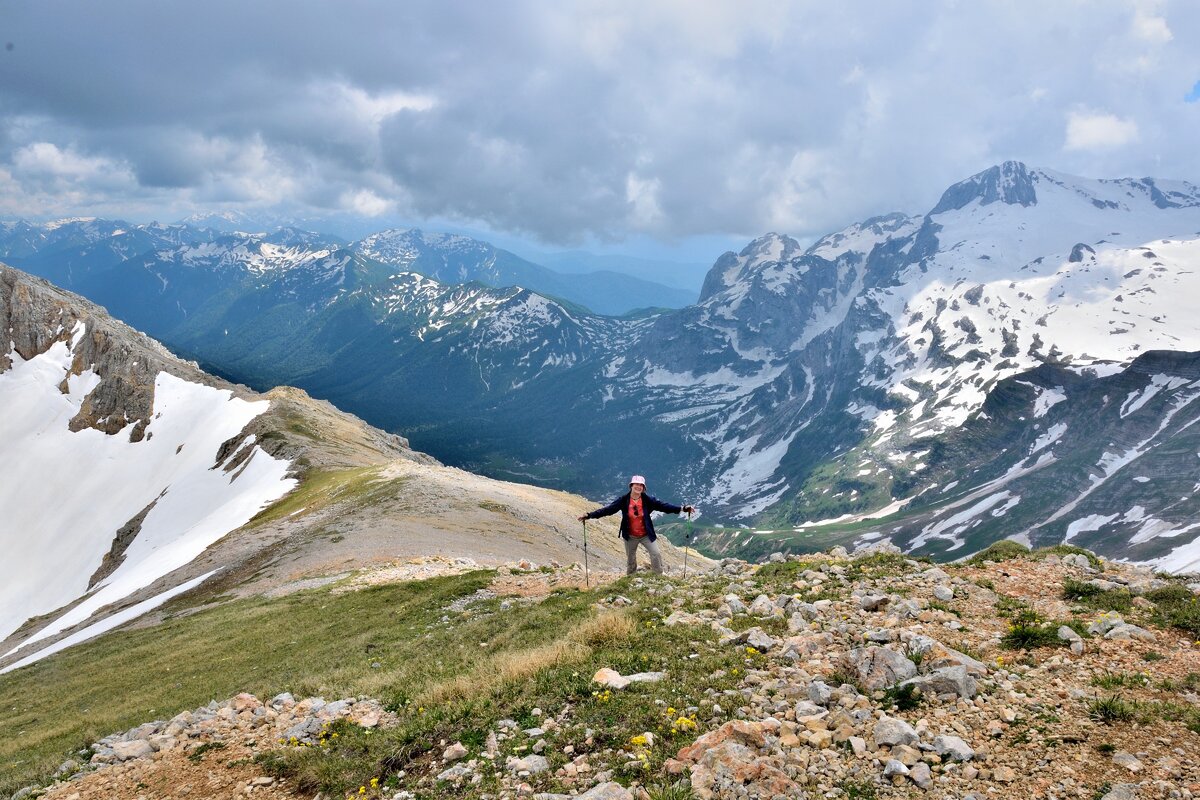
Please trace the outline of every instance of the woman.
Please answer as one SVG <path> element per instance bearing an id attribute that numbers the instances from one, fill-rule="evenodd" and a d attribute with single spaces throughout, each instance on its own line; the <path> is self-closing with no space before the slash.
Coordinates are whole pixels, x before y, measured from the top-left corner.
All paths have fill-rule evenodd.
<path id="1" fill-rule="evenodd" d="M 637 570 L 636 552 L 639 545 L 644 546 L 649 554 L 653 573 L 662 574 L 661 554 L 656 542 L 656 536 L 651 515 L 654 510 L 678 515 L 681 511 L 690 514 L 695 511 L 691 505 L 678 506 L 663 502 L 645 493 L 645 477 L 635 474 L 630 480 L 630 491 L 619 497 L 609 505 L 580 516 L 578 520 L 594 519 L 621 512 L 620 535 L 624 542 L 627 559 L 627 574 L 634 574 Z"/>

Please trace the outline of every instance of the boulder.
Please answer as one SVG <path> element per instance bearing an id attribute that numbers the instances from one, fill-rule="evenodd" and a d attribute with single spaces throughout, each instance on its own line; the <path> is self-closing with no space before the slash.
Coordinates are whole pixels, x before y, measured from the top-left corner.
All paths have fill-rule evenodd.
<path id="1" fill-rule="evenodd" d="M 916 764 L 911 768 L 909 776 L 912 781 L 921 789 L 928 789 L 933 786 L 933 782 L 931 770 L 928 764 L 921 762 Z"/>
<path id="2" fill-rule="evenodd" d="M 945 585 L 939 585 L 934 588 L 933 593 L 936 600 L 944 602 L 948 602 L 954 599 L 954 593 L 953 589 Z"/>
<path id="3" fill-rule="evenodd" d="M 113 743 L 112 748 L 114 754 L 118 760 L 125 761 L 133 759 L 149 757 L 154 753 L 154 749 L 148 740 L 136 739 L 128 742 L 117 742 Z"/>
<path id="4" fill-rule="evenodd" d="M 454 744 L 446 748 L 443 753 L 443 761 L 447 763 L 458 761 L 467 756 L 468 752 L 467 748 L 460 742 L 455 742 Z"/>
<path id="5" fill-rule="evenodd" d="M 1110 640 L 1127 640 L 1136 639 L 1144 641 L 1154 641 L 1155 637 L 1153 633 L 1145 629 L 1135 625 L 1127 623 L 1123 623 L 1112 628 L 1104 634 L 1104 638 Z"/>
<path id="6" fill-rule="evenodd" d="M 953 735 L 938 735 L 934 740 L 932 745 L 935 753 L 944 758 L 948 757 L 957 761 L 968 761 L 974 758 L 975 754 L 973 749 L 961 738 Z"/>
<path id="7" fill-rule="evenodd" d="M 1144 767 L 1141 761 L 1132 754 L 1125 751 L 1117 751 L 1112 756 L 1113 763 L 1126 769 L 1130 772 L 1135 774 L 1141 771 Z"/>
<path id="8" fill-rule="evenodd" d="M 517 774 L 525 772 L 531 775 L 535 775 L 547 771 L 550 767 L 549 761 L 543 756 L 534 754 L 518 759 L 511 756 L 505 765 L 510 772 Z"/>
<path id="9" fill-rule="evenodd" d="M 977 682 L 968 672 L 966 667 L 961 665 L 938 668 L 925 675 L 920 675 L 904 681 L 901 685 L 912 685 L 921 690 L 922 694 L 935 695 L 954 694 L 962 698 L 971 699 L 977 694 Z"/>
<path id="10" fill-rule="evenodd" d="M 861 685 L 868 690 L 889 688 L 916 675 L 916 668 L 912 661 L 902 654 L 887 647 L 868 646 L 850 651 L 846 657 L 846 664 L 858 677 Z"/>
<path id="11" fill-rule="evenodd" d="M 915 729 L 903 720 L 885 715 L 878 720 L 874 728 L 873 735 L 877 746 L 893 746 L 900 745 L 919 746 L 920 738 Z"/>
<path id="12" fill-rule="evenodd" d="M 888 604 L 890 599 L 887 595 L 872 594 L 859 597 L 858 603 L 861 609 L 868 612 L 880 610 Z"/>
<path id="13" fill-rule="evenodd" d="M 1139 792 L 1140 784 L 1132 783 L 1114 784 L 1109 791 L 1102 796 L 1101 800 L 1137 800 Z"/>
<path id="14" fill-rule="evenodd" d="M 610 668 L 600 668 L 593 677 L 593 681 L 610 688 L 619 690 L 627 687 L 630 683 L 643 682 L 654 682 L 661 681 L 665 676 L 665 672 L 654 672 L 638 673 L 624 677 L 618 672 Z"/>
<path id="15" fill-rule="evenodd" d="M 473 775 L 473 770 L 464 765 L 457 764 L 443 771 L 436 776 L 436 780 L 441 781 L 459 782 Z"/>
<path id="16" fill-rule="evenodd" d="M 629 790 L 617 783 L 613 782 L 606 782 L 598 785 L 580 795 L 577 796 L 576 800 L 634 800 L 633 796 Z"/>
<path id="17" fill-rule="evenodd" d="M 1088 626 L 1088 633 L 1095 635 L 1105 635 L 1111 630 L 1121 625 L 1125 624 L 1122 616 L 1118 613 L 1113 611 L 1109 611 L 1102 614 L 1092 623 Z"/>
<path id="18" fill-rule="evenodd" d="M 752 603 L 749 608 L 749 614 L 760 617 L 769 617 L 774 615 L 776 611 L 776 605 L 766 594 L 760 594 Z"/>

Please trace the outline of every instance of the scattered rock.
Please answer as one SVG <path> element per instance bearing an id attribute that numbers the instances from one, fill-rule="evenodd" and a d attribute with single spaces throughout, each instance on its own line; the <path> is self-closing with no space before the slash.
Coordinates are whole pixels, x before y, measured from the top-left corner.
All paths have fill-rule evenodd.
<path id="1" fill-rule="evenodd" d="M 1117 751 L 1112 756 L 1113 763 L 1125 768 L 1132 773 L 1139 773 L 1143 768 L 1143 763 L 1130 753 L 1125 751 Z"/>
<path id="2" fill-rule="evenodd" d="M 443 755 L 443 762 L 450 763 L 460 760 L 468 755 L 468 749 L 460 742 L 456 742 L 444 750 Z"/>
<path id="3" fill-rule="evenodd" d="M 920 738 L 915 729 L 903 720 L 885 715 L 875 724 L 873 733 L 876 746 L 887 746 L 906 745 L 915 746 L 919 744 Z"/>

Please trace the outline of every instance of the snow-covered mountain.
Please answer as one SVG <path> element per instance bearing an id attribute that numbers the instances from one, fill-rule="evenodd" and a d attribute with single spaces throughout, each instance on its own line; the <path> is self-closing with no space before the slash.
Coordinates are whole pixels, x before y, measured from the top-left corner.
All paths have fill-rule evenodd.
<path id="1" fill-rule="evenodd" d="M 0 583 L 0 640 L 7 644 L 0 658 L 43 649 L 35 646 L 136 595 L 143 611 L 195 585 L 196 579 L 181 582 L 170 577 L 209 546 L 295 486 L 288 461 L 270 456 L 245 430 L 270 404 L 215 381 L 171 356 L 164 348 L 107 318 L 103 311 L 15 270 L 0 266 L 0 327 L 9 333 L 0 361 L 0 505 L 4 510 L 0 539 L 5 555 Z M 76 635 L 85 638 L 129 618 L 117 613 L 81 629 Z"/>
<path id="2" fill-rule="evenodd" d="M 971 536 L 938 537 L 917 522 L 938 525 L 941 503 L 1023 474 L 1045 456 L 1084 472 L 1062 478 L 1062 487 L 1126 480 L 1118 465 L 1136 416 L 1144 455 L 1176 441 L 1191 413 L 1186 369 L 1147 373 L 1145 353 L 1200 351 L 1200 325 L 1183 305 L 1200 290 L 1200 187 L 1148 179 L 1091 180 L 1005 162 L 951 187 L 926 215 L 887 214 L 852 225 L 805 248 L 787 235 L 769 234 L 713 264 L 698 304 L 630 319 L 600 317 L 528 290 L 446 284 L 427 275 L 439 271 L 454 283 L 500 267 L 486 257 L 469 259 L 481 272 L 463 273 L 455 259 L 476 246 L 458 238 L 390 231 L 346 248 L 272 245 L 242 234 L 241 245 L 201 242 L 157 250 L 149 260 L 125 262 L 120 285 L 139 287 L 103 301 L 183 352 L 255 386 L 295 383 L 379 425 L 411 434 L 417 444 L 456 465 L 603 496 L 633 471 L 653 475 L 653 491 L 698 502 L 718 522 L 769 525 L 781 534 L 718 543 L 736 549 L 801 546 L 818 522 L 826 539 L 842 530 L 887 536 L 921 552 L 961 552 L 1005 535 L 1061 540 L 1082 507 L 1117 501 L 1118 492 L 1030 493 L 985 509 L 997 525 L 975 525 Z M 1112 519 L 1085 536 L 1106 553 L 1153 561 L 1183 550 L 1196 536 L 1163 502 L 1087 512 Z M 1050 367 L 1085 383 L 1048 387 L 1022 412 L 1030 447 L 1049 431 L 1038 426 L 1067 424 L 1071 431 L 1023 455 L 1000 437 L 1018 435 L 989 405 Z M 1106 414 L 1118 391 L 1136 394 L 1162 384 L 1161 398 L 1080 437 L 1079 414 Z M 1163 521 L 1135 542 L 1112 526 L 1141 514 Z M 1067 454 L 1099 449 L 1093 463 Z M 953 470 L 960 484 L 948 491 L 945 470 Z M 877 530 L 863 516 L 888 514 Z M 1002 517 L 1027 515 L 1014 531 Z M 968 433 L 991 449 L 964 446 Z"/>

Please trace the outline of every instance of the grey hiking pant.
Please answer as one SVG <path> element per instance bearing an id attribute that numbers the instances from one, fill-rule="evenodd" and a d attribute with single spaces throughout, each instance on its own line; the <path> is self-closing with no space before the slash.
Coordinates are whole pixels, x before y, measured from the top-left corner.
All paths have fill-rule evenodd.
<path id="1" fill-rule="evenodd" d="M 658 574 L 663 573 L 660 551 L 656 541 L 651 541 L 648 536 L 640 537 L 631 537 L 623 540 L 627 559 L 627 574 L 634 574 L 637 570 L 637 549 L 640 544 L 645 547 L 650 557 L 652 571 Z"/>

